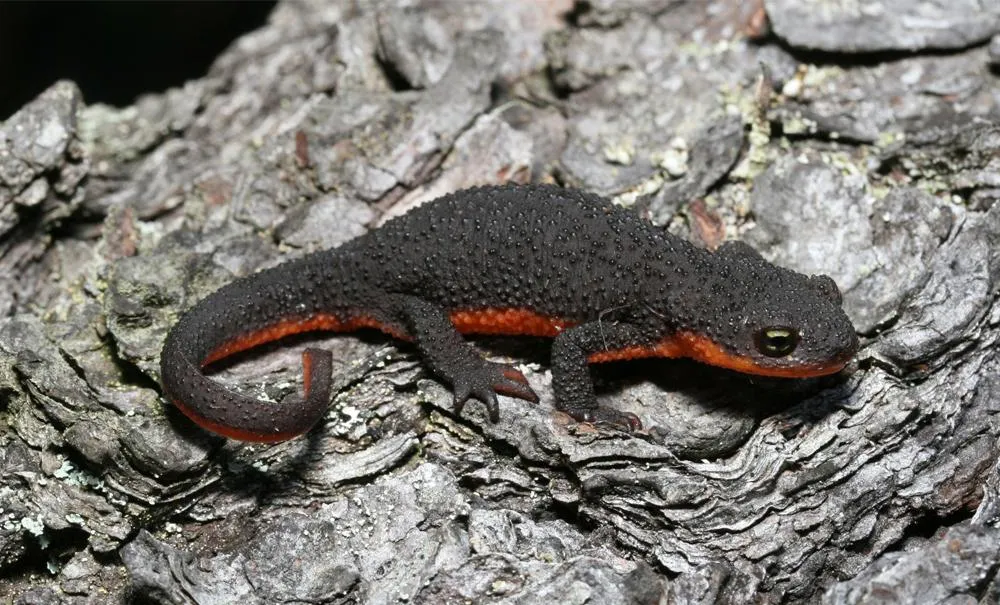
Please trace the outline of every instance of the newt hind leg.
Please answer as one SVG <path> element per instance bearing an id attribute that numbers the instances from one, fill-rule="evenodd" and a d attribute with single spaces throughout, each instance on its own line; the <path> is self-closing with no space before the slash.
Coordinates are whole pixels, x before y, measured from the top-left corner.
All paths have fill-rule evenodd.
<path id="1" fill-rule="evenodd" d="M 438 306 L 418 298 L 406 296 L 400 299 L 400 310 L 410 333 L 429 367 L 439 376 L 452 385 L 455 399 L 455 411 L 460 414 L 469 398 L 478 399 L 486 405 L 491 422 L 499 422 L 499 410 L 497 394 L 518 398 L 532 402 L 538 402 L 538 396 L 530 387 L 527 380 L 522 373 L 509 365 L 488 361 L 463 338 L 453 325 L 448 315 Z"/>

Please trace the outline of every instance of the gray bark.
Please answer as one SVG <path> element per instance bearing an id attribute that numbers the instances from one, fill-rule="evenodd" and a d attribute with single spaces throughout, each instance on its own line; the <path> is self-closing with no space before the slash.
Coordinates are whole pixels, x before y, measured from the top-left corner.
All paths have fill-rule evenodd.
<path id="1" fill-rule="evenodd" d="M 932 31 L 898 39 L 928 2 L 900 0 L 860 28 L 840 10 L 805 14 L 792 2 L 533 2 L 302 2 L 280 3 L 267 25 L 231 46 L 204 77 L 121 109 L 86 103 L 73 82 L 59 82 L 0 125 L 0 412 L 0 598 L 21 603 L 763 603 L 992 603 L 1000 599 L 1000 355 L 1000 80 L 996 72 L 998 20 L 993 3 L 964 2 Z M 376 337 L 318 335 L 269 349 L 220 370 L 217 379 L 256 395 L 289 402 L 300 389 L 299 351 L 309 345 L 334 350 L 336 394 L 326 423 L 301 439 L 267 447 L 228 442 L 201 432 L 161 398 L 156 376 L 162 339 L 182 310 L 235 277 L 341 242 L 441 193 L 476 184 L 551 179 L 607 195 L 704 246 L 744 238 L 777 263 L 835 277 L 865 344 L 842 376 L 810 381 L 752 379 L 681 361 L 659 360 L 595 369 L 604 403 L 640 416 L 648 430 L 632 435 L 575 424 L 553 410 L 546 343 L 482 341 L 492 358 L 517 360 L 543 401 L 537 406 L 502 397 L 497 425 L 474 403 L 456 418 L 449 391 L 431 378 L 411 348 Z M 853 52 L 888 49 L 918 52 L 857 62 Z M 801 49 L 828 50 L 821 65 L 809 64 Z M 760 29 L 765 8 L 781 42 Z"/>

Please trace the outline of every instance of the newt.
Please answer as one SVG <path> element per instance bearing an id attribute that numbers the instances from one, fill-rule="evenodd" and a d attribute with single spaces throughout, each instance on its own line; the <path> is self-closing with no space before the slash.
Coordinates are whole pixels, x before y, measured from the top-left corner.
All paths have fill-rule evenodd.
<path id="1" fill-rule="evenodd" d="M 643 426 L 635 415 L 598 405 L 587 364 L 648 357 L 685 358 L 753 375 L 802 378 L 838 373 L 858 350 L 858 340 L 836 284 L 828 275 L 808 276 L 771 264 L 745 243 L 727 242 L 713 252 L 699 248 L 599 196 L 577 190 L 546 185 L 476 187 L 445 195 L 338 247 L 308 255 L 234 281 L 204 298 L 180 318 L 167 335 L 161 354 L 161 379 L 165 394 L 187 416 L 206 429 L 234 439 L 272 443 L 306 433 L 325 413 L 331 397 L 332 357 L 329 351 L 311 348 L 303 352 L 305 398 L 300 405 L 277 405 L 232 392 L 203 374 L 206 366 L 234 354 L 290 335 L 314 330 L 347 331 L 370 327 L 415 345 L 429 369 L 452 386 L 456 414 L 471 397 L 485 404 L 491 422 L 499 421 L 497 394 L 534 402 L 539 400 L 522 373 L 509 365 L 487 361 L 462 334 L 523 335 L 552 338 L 551 368 L 556 407 L 578 421 L 607 423 L 635 431 Z"/>

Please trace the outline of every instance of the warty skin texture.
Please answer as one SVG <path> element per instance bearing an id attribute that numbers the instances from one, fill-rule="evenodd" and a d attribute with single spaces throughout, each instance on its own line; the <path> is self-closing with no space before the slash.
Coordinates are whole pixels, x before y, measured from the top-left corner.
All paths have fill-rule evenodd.
<path id="1" fill-rule="evenodd" d="M 330 399 L 330 353 L 311 349 L 304 354 L 307 396 L 301 406 L 274 405 L 229 392 L 201 373 L 206 364 L 236 352 L 290 334 L 315 329 L 350 330 L 370 326 L 415 344 L 432 370 L 454 387 L 458 412 L 469 396 L 485 402 L 494 421 L 497 417 L 496 393 L 537 401 L 522 374 L 511 367 L 486 361 L 459 333 L 524 334 L 553 337 L 552 367 L 556 406 L 580 421 L 600 421 L 635 429 L 641 426 L 636 416 L 597 406 L 587 363 L 642 357 L 689 357 L 718 366 L 761 375 L 808 377 L 838 372 L 858 348 L 854 328 L 842 310 L 839 290 L 828 276 L 805 276 L 769 263 L 743 243 L 727 243 L 713 254 L 659 229 L 599 196 L 555 186 L 507 186 L 462 190 L 426 204 L 338 248 L 320 252 L 238 280 L 211 294 L 183 316 L 167 337 L 160 360 L 164 392 L 190 417 L 208 429 L 239 439 L 276 441 L 304 433 L 323 415 Z M 760 342 L 782 345 L 794 340 L 790 353 L 778 355 Z"/>

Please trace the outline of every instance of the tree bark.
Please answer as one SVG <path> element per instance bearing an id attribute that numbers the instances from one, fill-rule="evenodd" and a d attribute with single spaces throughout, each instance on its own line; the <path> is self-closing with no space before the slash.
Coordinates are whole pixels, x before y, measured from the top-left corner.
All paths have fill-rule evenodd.
<path id="1" fill-rule="evenodd" d="M 1000 76 L 1000 13 L 987 2 L 956 3 L 944 11 L 916 0 L 896 0 L 872 22 L 852 5 L 804 14 L 799 3 L 726 1 L 426 2 L 408 4 L 290 1 L 279 4 L 266 26 L 240 39 L 199 79 L 121 109 L 86 103 L 73 82 L 59 82 L 0 125 L 0 406 L 8 428 L 0 434 L 0 597 L 20 603 L 802 603 L 987 603 L 1000 599 L 1000 422 Z M 552 408 L 547 342 L 481 340 L 491 358 L 516 360 L 543 401 L 537 405 L 502 397 L 498 424 L 475 402 L 455 417 L 450 392 L 430 376 L 411 347 L 370 335 L 310 335 L 241 359 L 214 375 L 231 387 L 288 404 L 301 389 L 300 350 L 310 345 L 334 350 L 336 394 L 326 423 L 300 439 L 265 447 L 221 440 L 198 429 L 160 396 L 157 358 L 166 333 L 183 310 L 231 279 L 347 240 L 422 202 L 464 186 L 511 181 L 554 181 L 606 195 L 703 246 L 743 238 L 780 265 L 834 277 L 864 344 L 855 361 L 839 376 L 805 381 L 756 379 L 682 361 L 657 360 L 594 368 L 602 401 L 641 417 L 647 430 L 633 435 L 574 423 Z M 934 13 L 933 29 L 905 25 L 922 10 Z"/>

